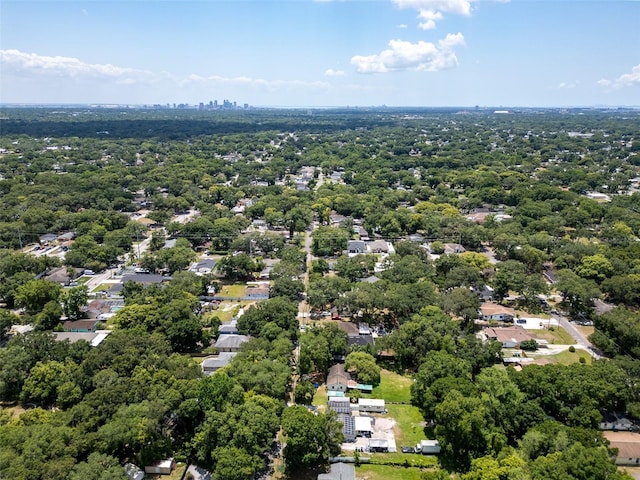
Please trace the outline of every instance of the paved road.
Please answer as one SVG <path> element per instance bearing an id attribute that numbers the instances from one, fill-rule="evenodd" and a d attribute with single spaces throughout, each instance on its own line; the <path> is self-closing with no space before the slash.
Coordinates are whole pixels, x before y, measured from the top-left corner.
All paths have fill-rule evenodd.
<path id="1" fill-rule="evenodd" d="M 587 351 L 591 354 L 594 359 L 600 359 L 603 357 L 595 349 L 584 334 L 578 329 L 565 317 L 561 315 L 553 315 L 552 318 L 556 319 L 561 327 L 570 334 L 577 344 L 583 347 Z"/>

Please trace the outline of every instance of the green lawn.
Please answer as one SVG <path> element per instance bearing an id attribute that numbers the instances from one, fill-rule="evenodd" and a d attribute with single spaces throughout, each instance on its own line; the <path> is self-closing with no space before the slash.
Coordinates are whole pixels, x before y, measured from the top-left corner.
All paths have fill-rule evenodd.
<path id="1" fill-rule="evenodd" d="M 363 395 L 363 397 L 378 398 L 384 399 L 387 402 L 410 403 L 411 398 L 410 387 L 413 383 L 411 378 L 383 369 L 382 368 L 380 385 L 374 388 L 371 395 Z"/>
<path id="2" fill-rule="evenodd" d="M 102 292 L 106 292 L 110 290 L 113 285 L 112 283 L 104 283 L 97 286 L 97 287 L 92 290 L 92 292 L 97 293 Z"/>
<path id="3" fill-rule="evenodd" d="M 580 362 L 580 357 L 584 357 L 587 365 L 592 363 L 592 359 L 591 355 L 587 352 L 581 349 L 576 349 L 576 351 L 572 353 L 567 350 L 552 356 L 544 357 L 542 358 L 548 358 L 554 362 L 560 364 L 567 365 Z"/>
<path id="4" fill-rule="evenodd" d="M 224 285 L 219 295 L 223 296 L 234 297 L 244 297 L 246 293 L 246 284 L 233 284 L 231 285 Z"/>
<path id="5" fill-rule="evenodd" d="M 534 330 L 529 330 L 529 332 L 537 336 L 542 339 L 546 339 L 550 344 L 569 345 L 575 344 L 575 340 L 563 328 L 559 327 L 552 327 L 552 329 Z"/>
<path id="6" fill-rule="evenodd" d="M 396 421 L 396 425 L 394 429 L 397 447 L 406 446 L 415 446 L 421 440 L 425 439 L 424 428 L 424 420 L 418 408 L 410 405 L 386 404 L 388 412 L 387 417 L 392 418 Z"/>
<path id="7" fill-rule="evenodd" d="M 375 465 L 397 466 L 402 465 L 403 467 L 428 468 L 435 466 L 437 463 L 437 457 L 435 456 L 397 452 L 398 453 L 385 453 L 365 454 L 370 457 L 370 464 Z M 401 448 L 399 444 L 397 448 Z"/>
<path id="8" fill-rule="evenodd" d="M 416 468 L 395 467 L 393 466 L 364 464 L 356 468 L 356 480 L 420 480 L 422 469 Z"/>
<path id="9" fill-rule="evenodd" d="M 328 399 L 327 394 L 326 385 L 322 384 L 317 388 L 312 401 L 312 406 L 322 407 L 326 407 L 328 403 Z"/>

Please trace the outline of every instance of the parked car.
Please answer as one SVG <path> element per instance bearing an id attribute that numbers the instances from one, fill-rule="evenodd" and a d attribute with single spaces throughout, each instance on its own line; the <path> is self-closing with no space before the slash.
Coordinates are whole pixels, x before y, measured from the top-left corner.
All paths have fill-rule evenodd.
<path id="1" fill-rule="evenodd" d="M 410 446 L 402 446 L 401 448 L 401 452 L 404 453 L 415 453 L 415 448 Z"/>

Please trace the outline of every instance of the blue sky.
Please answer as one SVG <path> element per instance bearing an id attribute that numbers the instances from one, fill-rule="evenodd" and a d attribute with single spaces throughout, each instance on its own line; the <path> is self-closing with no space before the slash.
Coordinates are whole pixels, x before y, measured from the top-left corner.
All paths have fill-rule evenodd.
<path id="1" fill-rule="evenodd" d="M 0 0 L 0 103 L 116 103 L 120 104 L 189 103 L 230 100 L 257 106 L 536 106 L 640 105 L 640 1 L 582 0 L 374 0 L 334 1 L 288 0 L 112 1 Z"/>

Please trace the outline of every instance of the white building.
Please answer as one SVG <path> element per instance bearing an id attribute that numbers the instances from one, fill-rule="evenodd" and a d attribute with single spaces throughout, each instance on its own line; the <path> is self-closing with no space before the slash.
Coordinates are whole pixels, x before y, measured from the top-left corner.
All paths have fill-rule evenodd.
<path id="1" fill-rule="evenodd" d="M 361 398 L 358 402 L 358 411 L 362 412 L 386 413 L 385 403 L 385 399 L 369 399 Z"/>

